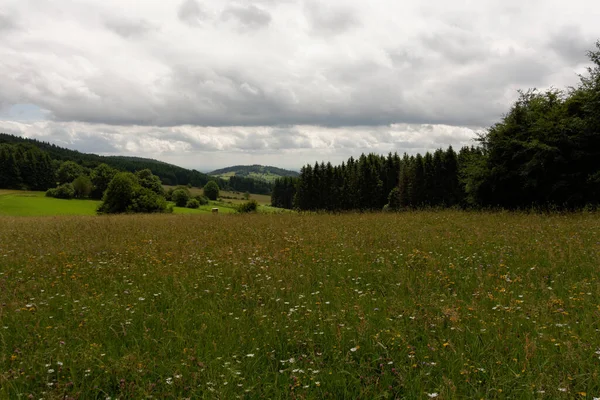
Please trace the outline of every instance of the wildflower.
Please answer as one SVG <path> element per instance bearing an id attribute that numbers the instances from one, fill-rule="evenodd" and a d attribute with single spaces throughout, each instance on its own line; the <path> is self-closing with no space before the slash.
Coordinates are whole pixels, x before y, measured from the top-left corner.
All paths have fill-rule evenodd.
<path id="1" fill-rule="evenodd" d="M 53 369 L 48 369 L 48 374 L 51 374 L 55 372 L 55 370 Z"/>
<path id="2" fill-rule="evenodd" d="M 172 378 L 171 377 L 167 377 L 169 378 L 165 378 L 167 379 L 165 380 L 168 385 L 170 385 L 174 382 L 172 382 Z"/>
<path id="3" fill-rule="evenodd" d="M 434 393 L 427 393 L 428 397 L 430 398 L 434 398 L 438 397 L 439 394 L 436 392 L 432 392 Z"/>
<path id="4" fill-rule="evenodd" d="M 559 388 L 557 389 L 561 392 L 567 392 L 567 389 L 565 388 Z"/>
<path id="5" fill-rule="evenodd" d="M 246 357 L 251 358 L 255 356 L 255 354 L 251 353 L 249 354 L 247 354 Z"/>
<path id="6" fill-rule="evenodd" d="M 359 348 L 360 350 L 360 346 L 357 346 L 350 349 L 351 352 L 356 352 Z"/>

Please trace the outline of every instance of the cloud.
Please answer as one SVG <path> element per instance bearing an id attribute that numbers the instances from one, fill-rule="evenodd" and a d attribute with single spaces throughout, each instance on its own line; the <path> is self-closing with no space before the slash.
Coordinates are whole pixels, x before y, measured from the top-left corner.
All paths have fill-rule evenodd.
<path id="1" fill-rule="evenodd" d="M 221 18 L 226 21 L 234 19 L 239 24 L 242 30 L 248 30 L 259 29 L 268 26 L 271 21 L 271 15 L 263 9 L 251 4 L 247 5 L 239 5 L 235 4 L 227 7 L 221 14 Z"/>
<path id="2" fill-rule="evenodd" d="M 2 32 L 6 32 L 17 29 L 17 25 L 13 18 L 0 12 L 0 35 Z"/>
<path id="3" fill-rule="evenodd" d="M 343 5 L 332 5 L 328 2 L 321 2 L 310 0 L 305 1 L 305 14 L 311 28 L 314 33 L 326 35 L 336 35 L 357 27 L 360 23 L 357 13 L 353 10 Z"/>
<path id="4" fill-rule="evenodd" d="M 584 35 L 580 27 L 574 25 L 569 26 L 564 26 L 557 31 L 551 36 L 549 45 L 552 50 L 570 64 L 584 63 L 588 60 L 587 53 L 590 49 L 590 45 L 596 38 Z"/>
<path id="5" fill-rule="evenodd" d="M 142 37 L 153 31 L 157 30 L 157 27 L 147 21 L 143 20 L 134 20 L 116 19 L 112 19 L 105 22 L 107 28 L 116 34 L 122 37 L 127 39 L 132 38 L 137 38 Z"/>
<path id="6" fill-rule="evenodd" d="M 175 163 L 190 168 L 205 170 L 228 165 L 227 157 L 219 159 L 217 155 L 235 157 L 246 153 L 247 160 L 267 155 L 280 156 L 277 164 L 296 169 L 307 163 L 325 160 L 336 162 L 344 161 L 351 156 L 372 152 L 380 154 L 394 152 L 414 154 L 452 145 L 457 148 L 474 143 L 475 131 L 469 128 L 440 125 L 421 125 L 399 124 L 384 126 L 341 128 L 328 128 L 312 126 L 250 127 L 209 127 L 205 128 L 186 125 L 173 127 L 151 128 L 140 126 L 121 126 L 67 122 L 20 122 L 0 120 L 0 131 L 51 142 L 76 150 L 110 155 L 123 154 L 166 160 L 183 160 Z M 204 160 L 204 155 L 214 153 L 210 162 Z"/>
<path id="7" fill-rule="evenodd" d="M 207 13 L 198 1 L 194 0 L 184 0 L 179 7 L 177 15 L 180 20 L 185 23 L 191 26 L 198 26 L 208 17 Z"/>
<path id="8" fill-rule="evenodd" d="M 600 5 L 586 0 L 573 0 L 567 5 L 559 0 L 496 0 L 450 4 L 441 0 L 393 2 L 384 1 L 332 0 L 320 3 L 313 0 L 207 1 L 203 0 L 124 2 L 117 0 L 88 0 L 84 2 L 37 2 L 5 0 L 0 15 L 0 119 L 6 120 L 3 126 L 25 135 L 34 131 L 77 146 L 176 157 L 171 148 L 187 154 L 223 152 L 231 156 L 267 154 L 298 160 L 302 157 L 343 158 L 351 152 L 417 149 L 445 146 L 453 134 L 461 144 L 464 130 L 472 132 L 497 122 L 517 98 L 517 89 L 563 87 L 576 84 L 587 63 L 584 51 L 592 49 L 598 34 L 596 18 Z M 25 104 L 43 112 L 24 114 L 16 106 Z M 21 131 L 7 122 L 31 124 Z M 436 126 L 434 134 L 423 127 Z"/>

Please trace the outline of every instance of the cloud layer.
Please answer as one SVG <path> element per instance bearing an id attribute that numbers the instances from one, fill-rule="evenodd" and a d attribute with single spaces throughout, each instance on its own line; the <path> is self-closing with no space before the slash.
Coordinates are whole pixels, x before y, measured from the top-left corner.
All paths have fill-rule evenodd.
<path id="1" fill-rule="evenodd" d="M 517 89 L 574 85 L 587 60 L 585 54 L 599 36 L 600 4 L 590 1 L 499 1 L 448 3 L 440 0 L 395 2 L 377 0 L 367 3 L 354 0 L 318 2 L 313 0 L 210 1 L 206 0 L 161 1 L 85 0 L 74 2 L 38 2 L 31 0 L 4 0 L 0 15 L 0 118 L 6 120 L 0 128 L 37 136 L 66 131 L 89 144 L 83 151 L 94 151 L 95 144 L 116 133 L 124 138 L 103 149 L 151 154 L 163 142 L 171 143 L 170 150 L 226 153 L 232 151 L 248 154 L 275 154 L 295 143 L 297 165 L 308 153 L 312 159 L 359 148 L 345 147 L 344 134 L 353 143 L 377 143 L 370 147 L 378 151 L 396 150 L 403 141 L 388 142 L 372 132 L 395 132 L 395 126 L 412 126 L 416 135 L 405 143 L 419 142 L 418 148 L 432 148 L 447 145 L 423 126 L 436 126 L 437 131 L 470 132 L 495 123 L 515 99 Z M 24 129 L 7 110 L 24 105 L 37 107 L 46 120 Z M 298 147 L 319 137 L 326 146 Z M 246 139 L 240 141 L 233 132 L 246 132 Z M 451 142 L 456 145 L 464 142 L 462 133 Z M 200 148 L 195 140 L 209 138 Z M 194 135 L 172 135 L 194 131 Z"/>

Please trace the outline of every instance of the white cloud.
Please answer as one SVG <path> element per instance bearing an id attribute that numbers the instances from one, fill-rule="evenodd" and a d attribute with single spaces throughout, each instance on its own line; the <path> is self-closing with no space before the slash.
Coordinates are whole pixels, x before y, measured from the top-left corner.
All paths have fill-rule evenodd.
<path id="1" fill-rule="evenodd" d="M 69 140 L 82 151 L 106 150 L 167 155 L 177 164 L 175 152 L 212 154 L 216 164 L 227 164 L 231 157 L 278 157 L 281 163 L 346 156 L 365 150 L 383 152 L 410 149 L 430 149 L 464 141 L 464 133 L 493 124 L 507 111 L 518 89 L 573 86 L 586 61 L 585 53 L 600 35 L 597 22 L 600 11 L 600 2 L 573 0 L 567 4 L 559 0 L 446 2 L 330 0 L 324 3 L 311 0 L 283 0 L 233 1 L 184 0 L 179 2 L 120 0 L 83 0 L 75 2 L 39 2 L 4 0 L 0 17 L 0 118 L 8 119 L 0 127 L 26 134 L 46 135 L 48 141 Z M 47 120 L 25 126 L 6 111 L 22 105 L 38 107 Z M 405 137 L 389 126 L 418 127 Z M 192 165 L 192 160 L 181 157 L 181 164 Z M 435 125 L 435 133 L 421 127 Z"/>
<path id="2" fill-rule="evenodd" d="M 310 126 L 278 127 L 198 127 L 189 125 L 170 127 L 122 126 L 73 122 L 20 122 L 0 120 L 0 131 L 44 141 L 51 141 L 61 146 L 78 150 L 110 155 L 123 154 L 167 160 L 181 166 L 204 170 L 227 166 L 234 160 L 237 164 L 244 160 L 254 163 L 261 158 L 278 160 L 277 165 L 298 170 L 303 164 L 324 161 L 341 162 L 352 156 L 370 152 L 381 154 L 392 152 L 422 153 L 451 145 L 457 148 L 474 143 L 475 132 L 469 128 L 461 128 L 444 125 L 420 125 L 398 124 L 383 126 L 330 128 Z"/>

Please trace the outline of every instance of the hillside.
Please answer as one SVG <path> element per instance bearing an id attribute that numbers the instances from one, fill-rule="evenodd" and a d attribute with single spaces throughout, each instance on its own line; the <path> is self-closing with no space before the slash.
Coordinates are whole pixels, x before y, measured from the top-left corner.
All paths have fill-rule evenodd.
<path id="1" fill-rule="evenodd" d="M 238 165 L 216 170 L 208 173 L 209 175 L 221 178 L 222 179 L 229 180 L 232 176 L 239 177 L 243 177 L 262 180 L 273 183 L 277 178 L 286 177 L 298 177 L 299 173 L 294 171 L 283 169 L 277 167 L 260 165 L 254 164 L 256 165 Z"/>
<path id="2" fill-rule="evenodd" d="M 185 185 L 190 184 L 196 187 L 201 187 L 214 177 L 208 175 L 195 170 L 191 170 L 157 160 L 130 156 L 103 156 L 95 154 L 81 152 L 57 146 L 51 143 L 7 134 L 0 133 L 0 145 L 10 146 L 35 147 L 51 160 L 55 165 L 65 161 L 73 161 L 87 168 L 94 168 L 103 162 L 118 170 L 134 172 L 140 170 L 149 169 L 160 178 L 164 185 Z M 240 176 L 230 180 L 216 179 L 219 186 L 223 189 L 260 194 L 270 194 L 271 184 Z"/>

